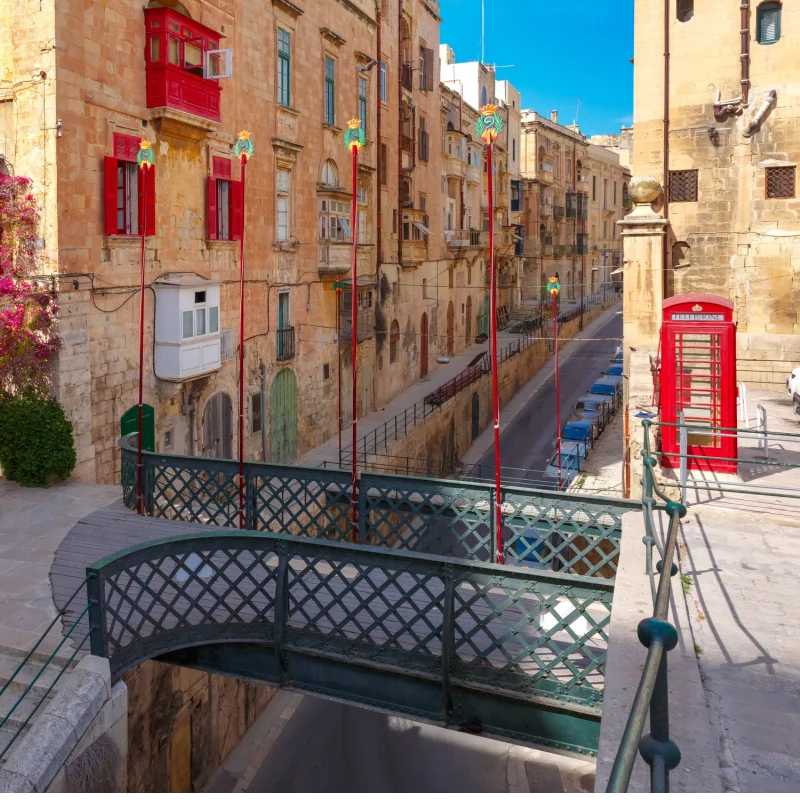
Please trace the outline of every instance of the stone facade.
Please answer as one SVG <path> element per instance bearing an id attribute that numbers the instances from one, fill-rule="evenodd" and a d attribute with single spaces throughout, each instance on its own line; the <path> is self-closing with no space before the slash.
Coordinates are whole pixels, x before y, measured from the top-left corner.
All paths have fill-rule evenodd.
<path id="1" fill-rule="evenodd" d="M 620 153 L 589 142 L 586 159 L 589 197 L 587 230 L 589 234 L 589 253 L 585 280 L 587 292 L 596 292 L 600 287 L 622 284 L 622 244 L 617 223 L 631 206 L 627 193 L 627 186 L 631 176 L 630 171 L 620 164 Z"/>
<path id="2" fill-rule="evenodd" d="M 118 0 L 98 5 L 85 0 L 57 10 L 55 2 L 22 0 L 0 10 L 0 149 L 17 173 L 31 176 L 42 212 L 43 269 L 58 276 L 61 347 L 55 388 L 74 426 L 79 479 L 112 482 L 118 479 L 120 419 L 137 401 L 140 237 L 106 233 L 106 158 L 114 154 L 115 134 L 154 142 L 156 224 L 145 251 L 144 402 L 155 407 L 155 448 L 180 454 L 235 455 L 236 439 L 239 242 L 210 237 L 208 187 L 219 160 L 230 163 L 234 182 L 242 176 L 231 150 L 239 130 L 251 130 L 256 152 L 247 167 L 245 218 L 245 326 L 246 458 L 286 461 L 336 434 L 336 374 L 341 350 L 343 375 L 350 375 L 349 336 L 336 343 L 336 280 L 350 279 L 351 245 L 324 232 L 321 217 L 322 201 L 351 202 L 351 159 L 342 139 L 347 120 L 366 111 L 367 143 L 359 158 L 358 278 L 363 307 L 360 320 L 358 411 L 366 414 L 436 366 L 437 354 L 460 351 L 477 326 L 481 290 L 476 290 L 469 315 L 466 282 L 481 284 L 486 270 L 455 261 L 443 235 L 447 217 L 443 111 L 439 87 L 439 12 L 437 0 L 325 0 L 321 2 L 166 0 L 149 5 L 173 9 L 219 37 L 218 47 L 233 50 L 232 77 L 221 80 L 219 121 L 180 110 L 148 107 L 145 51 L 149 46 L 142 7 Z M 156 375 L 156 293 L 162 282 L 206 281 L 219 287 L 220 365 L 187 378 L 163 380 Z M 278 37 L 289 34 L 290 97 L 280 96 Z M 332 62 L 335 74 L 333 119 L 327 119 L 325 69 Z M 342 380 L 345 423 L 349 421 L 351 382 Z M 266 394 L 266 419 L 260 420 L 257 392 Z M 291 348 L 277 327 L 293 328 Z M 278 173 L 288 174 L 288 186 L 278 186 Z M 429 355 L 422 366 L 424 338 Z"/>
<path id="3" fill-rule="evenodd" d="M 124 675 L 122 679 L 128 688 L 128 792 L 180 792 L 201 791 L 219 766 L 233 749 L 275 693 L 275 688 L 148 660 Z"/>
<path id="4" fill-rule="evenodd" d="M 800 10 L 789 3 L 782 3 L 779 40 L 761 43 L 758 28 L 761 2 L 743 2 L 745 24 L 740 6 L 718 1 L 691 4 L 692 14 L 682 4 L 669 10 L 669 164 L 673 186 L 667 188 L 668 210 L 655 206 L 668 219 L 666 296 L 699 291 L 721 296 L 735 302 L 740 377 L 747 381 L 757 359 L 759 370 L 771 366 L 775 385 L 779 385 L 796 361 L 800 323 L 797 316 L 798 294 L 797 268 L 800 263 L 800 200 L 791 184 L 800 155 L 797 48 L 800 43 Z M 634 175 L 650 174 L 664 182 L 664 12 L 662 0 L 640 0 L 635 7 Z M 771 198 L 766 188 L 768 170 L 782 167 L 788 183 Z M 696 195 L 681 182 L 696 177 Z"/>
<path id="5" fill-rule="evenodd" d="M 548 119 L 532 111 L 524 111 L 522 117 L 522 166 L 524 207 L 522 216 L 525 233 L 524 297 L 530 301 L 538 301 L 549 277 L 558 272 L 565 300 L 579 302 L 583 283 L 583 295 L 590 294 L 620 282 L 621 276 L 612 276 L 613 269 L 622 267 L 621 244 L 615 225 L 624 213 L 628 172 L 621 164 L 619 154 L 607 148 L 591 144 L 576 126 L 559 124 L 557 112 L 553 111 Z"/>

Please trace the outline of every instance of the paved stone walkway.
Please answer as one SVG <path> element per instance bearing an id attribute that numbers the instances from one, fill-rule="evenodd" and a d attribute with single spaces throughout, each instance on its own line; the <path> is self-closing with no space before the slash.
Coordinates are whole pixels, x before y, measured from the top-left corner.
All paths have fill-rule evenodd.
<path id="1" fill-rule="evenodd" d="M 772 440 L 765 463 L 740 464 L 738 476 L 693 472 L 693 477 L 708 482 L 687 491 L 689 513 L 683 524 L 679 551 L 688 615 L 710 717 L 714 728 L 722 781 L 726 792 L 800 792 L 800 592 L 800 439 Z M 767 430 L 800 435 L 800 417 L 794 414 L 788 392 L 748 390 L 749 427 L 754 427 L 758 404 L 767 411 Z M 756 441 L 739 438 L 739 457 L 759 462 L 763 452 Z M 771 492 L 782 495 L 740 493 L 732 490 Z"/>
<path id="2" fill-rule="evenodd" d="M 68 532 L 82 517 L 121 498 L 121 487 L 67 481 L 47 489 L 24 488 L 0 477 L 0 650 L 12 654 L 27 652 L 56 615 L 51 590 L 49 574 L 55 552 Z M 42 645 L 43 653 L 49 643 L 47 639 Z M 62 632 L 54 629 L 59 640 Z"/>

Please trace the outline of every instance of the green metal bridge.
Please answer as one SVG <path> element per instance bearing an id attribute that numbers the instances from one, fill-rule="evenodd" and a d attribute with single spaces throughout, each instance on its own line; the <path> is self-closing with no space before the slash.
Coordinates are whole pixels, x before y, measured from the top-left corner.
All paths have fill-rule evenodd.
<path id="1" fill-rule="evenodd" d="M 623 513 L 641 512 L 641 503 L 508 487 L 499 499 L 488 484 L 363 474 L 358 483 L 358 544 L 350 543 L 351 476 L 349 472 L 251 463 L 245 466 L 246 531 L 238 531 L 238 463 L 144 453 L 144 504 L 149 521 L 128 515 L 126 524 L 147 525 L 151 540 L 112 554 L 87 567 L 89 608 L 87 627 L 93 653 L 109 658 L 115 676 L 150 658 L 318 693 L 452 726 L 478 717 L 486 733 L 588 754 L 597 752 L 606 653 Z M 125 439 L 121 443 L 124 503 L 132 510 L 136 501 L 136 452 Z M 504 565 L 492 563 L 498 532 L 492 527 L 498 501 L 502 507 Z M 209 524 L 231 530 L 209 530 Z"/>

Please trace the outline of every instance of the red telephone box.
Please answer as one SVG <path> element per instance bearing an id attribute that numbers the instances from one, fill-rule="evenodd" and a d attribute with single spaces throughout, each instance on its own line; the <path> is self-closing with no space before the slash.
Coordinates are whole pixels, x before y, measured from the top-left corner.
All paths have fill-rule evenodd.
<path id="1" fill-rule="evenodd" d="M 661 337 L 660 408 L 662 425 L 661 432 L 662 466 L 676 468 L 680 466 L 680 446 L 679 429 L 671 425 L 679 422 L 681 411 L 687 424 L 691 424 L 688 435 L 688 467 L 731 473 L 737 472 L 737 463 L 722 459 L 736 459 L 738 451 L 738 442 L 733 430 L 737 425 L 736 326 L 733 320 L 733 303 L 722 298 L 701 294 L 684 294 L 664 301 Z"/>

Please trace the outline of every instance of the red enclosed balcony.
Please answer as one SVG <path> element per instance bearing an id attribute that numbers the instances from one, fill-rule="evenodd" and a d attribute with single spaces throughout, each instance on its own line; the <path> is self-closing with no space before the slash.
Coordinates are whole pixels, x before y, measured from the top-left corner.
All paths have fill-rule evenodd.
<path id="1" fill-rule="evenodd" d="M 220 122 L 220 102 L 221 88 L 218 78 L 222 60 L 219 49 L 221 34 L 169 8 L 149 8 L 144 10 L 146 30 L 145 64 L 147 108 L 169 108 L 215 122 Z"/>

